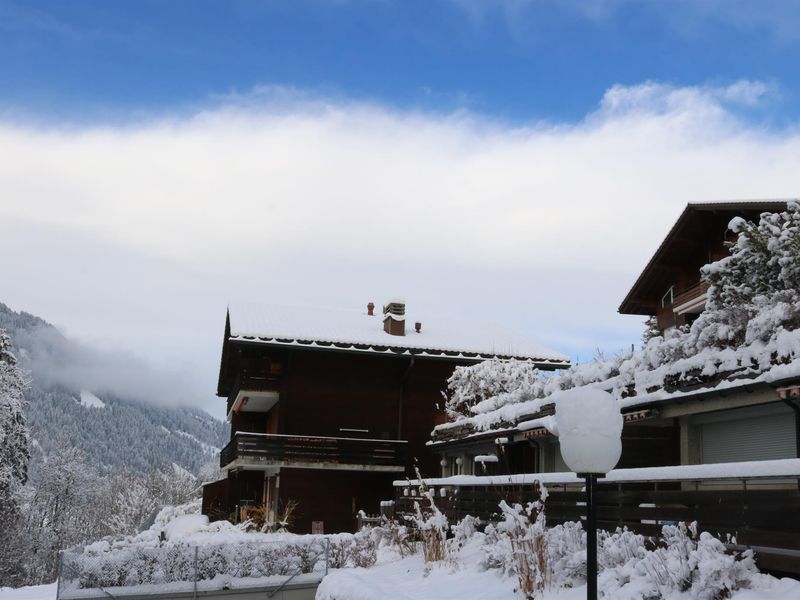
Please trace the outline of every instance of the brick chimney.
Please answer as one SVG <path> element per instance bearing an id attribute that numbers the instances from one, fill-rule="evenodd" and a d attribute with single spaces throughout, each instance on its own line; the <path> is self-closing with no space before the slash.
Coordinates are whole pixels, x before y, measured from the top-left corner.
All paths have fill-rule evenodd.
<path id="1" fill-rule="evenodd" d="M 384 327 L 384 331 L 392 335 L 401 336 L 405 336 L 405 301 L 396 299 L 383 306 L 383 311 L 384 317 L 383 321 Z"/>
<path id="2" fill-rule="evenodd" d="M 374 316 L 374 310 L 375 306 L 373 302 L 370 301 L 367 306 L 368 316 Z"/>

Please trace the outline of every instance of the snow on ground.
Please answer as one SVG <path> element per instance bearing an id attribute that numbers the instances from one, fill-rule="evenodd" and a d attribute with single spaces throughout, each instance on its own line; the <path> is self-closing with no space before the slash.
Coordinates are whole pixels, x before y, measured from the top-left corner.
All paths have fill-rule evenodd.
<path id="1" fill-rule="evenodd" d="M 505 577 L 492 570 L 481 570 L 477 564 L 458 565 L 453 562 L 447 562 L 426 571 L 422 556 L 419 554 L 399 561 L 384 563 L 372 568 L 342 569 L 332 571 L 323 580 L 317 592 L 316 600 L 510 600 L 522 597 L 516 593 L 516 579 Z M 800 600 L 800 582 L 789 578 L 771 581 L 773 586 L 766 589 L 737 591 L 730 600 Z M 582 600 L 586 598 L 586 585 L 547 591 L 541 600 Z M 636 594 L 623 596 L 615 595 L 613 600 L 641 600 L 641 596 Z M 691 600 L 690 596 L 678 593 L 663 600 Z"/>
<path id="2" fill-rule="evenodd" d="M 57 583 L 25 587 L 13 589 L 15 588 L 0 587 L 0 600 L 55 600 L 57 592 Z"/>
<path id="3" fill-rule="evenodd" d="M 325 577 L 317 591 L 316 600 L 467 600 L 471 598 L 483 600 L 506 600 L 514 598 L 515 581 L 509 578 L 502 578 L 493 572 L 481 571 L 476 568 L 460 568 L 454 564 L 447 564 L 431 569 L 427 576 L 421 553 L 405 559 L 380 565 L 369 569 L 360 568 L 335 570 Z"/>
<path id="4" fill-rule="evenodd" d="M 102 400 L 92 393 L 83 389 L 80 393 L 80 398 L 79 403 L 83 406 L 89 408 L 104 408 L 107 406 Z"/>

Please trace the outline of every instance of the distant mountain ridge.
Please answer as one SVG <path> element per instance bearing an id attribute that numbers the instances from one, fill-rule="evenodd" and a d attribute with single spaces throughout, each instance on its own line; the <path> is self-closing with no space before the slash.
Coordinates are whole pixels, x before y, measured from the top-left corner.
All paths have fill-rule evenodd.
<path id="1" fill-rule="evenodd" d="M 34 355 L 41 348 L 43 338 L 49 352 L 48 361 L 58 361 L 60 371 L 69 369 L 71 354 L 86 353 L 74 342 L 65 337 L 52 325 L 37 316 L 22 311 L 16 312 L 0 302 L 0 327 L 9 334 L 22 367 L 30 372 L 31 384 L 25 395 L 29 404 L 26 412 L 31 431 L 32 469 L 48 455 L 67 445 L 79 448 L 86 453 L 88 463 L 104 474 L 119 469 L 141 473 L 175 464 L 195 474 L 202 465 L 215 459 L 220 448 L 227 443 L 229 432 L 227 424 L 194 407 L 166 407 L 144 400 L 135 401 L 107 392 L 80 387 L 71 381 L 64 382 L 54 381 Z M 80 369 L 86 370 L 85 358 Z"/>

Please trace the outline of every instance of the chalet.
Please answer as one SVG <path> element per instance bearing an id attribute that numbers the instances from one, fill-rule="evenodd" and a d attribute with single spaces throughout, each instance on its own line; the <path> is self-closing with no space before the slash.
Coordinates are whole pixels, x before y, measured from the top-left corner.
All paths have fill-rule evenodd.
<path id="1" fill-rule="evenodd" d="M 220 463 L 226 477 L 204 486 L 203 512 L 213 518 L 244 519 L 255 509 L 263 511 L 271 523 L 290 500 L 297 504 L 293 532 L 353 530 L 358 510 L 375 511 L 381 500 L 391 496 L 393 479 L 414 475 L 414 465 L 425 475 L 434 475 L 439 466 L 425 442 L 441 414 L 442 391 L 455 367 L 494 358 L 514 358 L 533 362 L 544 371 L 568 367 L 569 358 L 544 346 L 483 323 L 407 319 L 405 302 L 397 300 L 388 303 L 378 315 L 372 302 L 362 311 L 356 311 L 236 304 L 229 307 L 226 318 L 217 395 L 227 400 L 227 416 L 231 426 L 231 441 L 220 453 Z"/>
<path id="2" fill-rule="evenodd" d="M 650 391 L 621 399 L 626 426 L 623 431 L 623 452 L 619 468 L 653 467 L 741 461 L 797 458 L 800 445 L 800 407 L 791 399 L 797 396 L 798 376 L 782 377 L 778 368 L 772 375 L 744 376 L 739 372 L 723 373 L 714 381 L 697 381 L 686 378 Z M 637 279 L 620 306 L 620 313 L 656 317 L 661 331 L 691 323 L 704 309 L 707 287 L 700 279 L 700 267 L 727 255 L 725 241 L 731 239 L 727 226 L 735 216 L 757 221 L 760 213 L 786 210 L 786 201 L 753 201 L 688 205 Z M 498 420 L 488 431 L 477 428 L 471 419 L 438 425 L 433 432 L 432 447 L 439 453 L 443 475 L 495 473 L 561 472 L 567 470 L 559 453 L 557 439 L 545 425 L 547 418 L 554 414 L 555 406 L 545 401 L 532 404 L 527 412 L 522 404 L 513 419 Z M 499 458 L 476 463 L 475 458 L 493 455 Z"/>
<path id="3" fill-rule="evenodd" d="M 702 528 L 720 534 L 738 535 L 740 542 L 759 550 L 763 567 L 800 573 L 800 361 L 775 361 L 770 353 L 755 368 L 753 359 L 722 361 L 707 370 L 699 361 L 687 372 L 647 372 L 647 360 L 632 352 L 598 376 L 589 369 L 603 370 L 603 364 L 573 367 L 576 379 L 612 392 L 618 398 L 624 418 L 621 461 L 607 479 L 601 481 L 601 519 L 610 530 L 622 525 L 643 533 L 657 533 L 659 523 L 697 520 Z M 553 424 L 554 404 L 546 393 L 541 399 L 525 399 L 495 411 L 435 426 L 430 445 L 440 458 L 441 478 L 429 480 L 454 519 L 467 514 L 487 518 L 496 508 L 498 500 L 530 501 L 521 485 L 536 479 L 551 485 L 549 520 L 556 523 L 580 518 L 581 487 L 562 460 Z M 727 255 L 728 224 L 735 216 L 758 222 L 760 213 L 786 211 L 786 201 L 688 204 L 620 305 L 620 313 L 655 317 L 661 332 L 692 323 L 704 309 L 707 289 L 700 279 L 700 267 Z M 395 481 L 397 506 L 407 506 L 414 490 L 401 481 Z M 629 378 L 620 384 L 623 361 L 629 359 Z"/>
<path id="4" fill-rule="evenodd" d="M 724 243 L 733 237 L 727 226 L 735 216 L 756 222 L 761 213 L 786 210 L 786 201 L 744 201 L 718 203 L 690 203 L 681 214 L 639 276 L 619 307 L 619 313 L 655 317 L 659 329 L 663 331 L 673 327 L 691 324 L 704 307 L 708 287 L 700 279 L 700 267 L 718 260 L 729 254 Z"/>

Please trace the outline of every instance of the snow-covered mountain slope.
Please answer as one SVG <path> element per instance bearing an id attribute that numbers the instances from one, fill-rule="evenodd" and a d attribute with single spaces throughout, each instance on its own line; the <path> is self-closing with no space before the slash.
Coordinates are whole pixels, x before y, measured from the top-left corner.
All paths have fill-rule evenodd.
<path id="1" fill-rule="evenodd" d="M 25 394 L 29 404 L 26 412 L 31 431 L 32 469 L 47 455 L 67 446 L 76 446 L 86 453 L 88 461 L 103 473 L 120 468 L 139 473 L 175 464 L 194 473 L 204 463 L 214 460 L 220 448 L 228 441 L 228 425 L 197 408 L 165 406 L 150 402 L 148 398 L 134 400 L 80 386 L 54 382 L 43 370 L 42 361 L 33 360 L 37 338 L 58 339 L 58 344 L 49 344 L 48 348 L 62 369 L 69 365 L 74 343 L 60 334 L 56 328 L 42 319 L 24 312 L 15 312 L 0 302 L 0 328 L 5 329 L 11 338 L 22 367 L 29 371 L 31 383 Z M 86 369 L 85 359 L 80 368 Z"/>

